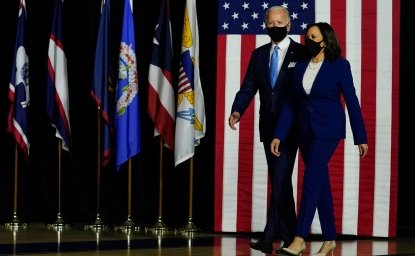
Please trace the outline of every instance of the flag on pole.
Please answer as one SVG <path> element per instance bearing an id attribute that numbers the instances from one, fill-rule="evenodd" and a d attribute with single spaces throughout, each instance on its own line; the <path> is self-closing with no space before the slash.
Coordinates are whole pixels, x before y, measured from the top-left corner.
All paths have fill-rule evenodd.
<path id="1" fill-rule="evenodd" d="M 110 0 L 102 0 L 101 11 L 101 15 L 97 40 L 95 54 L 93 80 L 93 84 L 91 90 L 91 94 L 99 109 L 102 120 L 102 129 L 99 127 L 97 128 L 102 130 L 102 154 L 101 161 L 103 166 L 107 166 L 112 156 L 111 135 L 113 131 L 112 116 L 112 105 L 114 88 L 112 88 L 112 82 L 110 78 L 109 58 L 110 40 L 109 36 L 110 28 Z"/>
<path id="2" fill-rule="evenodd" d="M 71 133 L 69 115 L 69 97 L 68 86 L 67 65 L 64 46 L 62 27 L 63 4 L 63 0 L 56 0 L 49 43 L 48 54 L 48 71 L 46 97 L 46 111 L 53 126 L 56 130 L 56 137 L 62 141 L 62 148 L 68 151 L 71 147 Z"/>
<path id="3" fill-rule="evenodd" d="M 8 97 L 11 102 L 10 110 L 8 116 L 8 124 L 7 131 L 13 134 L 14 139 L 27 158 L 29 154 L 30 145 L 28 137 L 28 116 L 27 109 L 30 105 L 29 82 L 29 59 L 26 53 L 25 44 L 26 9 L 25 0 L 21 0 L 20 3 L 18 17 L 16 39 L 10 82 L 9 83 L 9 88 Z"/>
<path id="4" fill-rule="evenodd" d="M 174 146 L 175 118 L 175 93 L 173 85 L 172 64 L 172 39 L 170 18 L 168 0 L 163 0 L 161 3 L 159 15 L 153 40 L 153 47 L 152 58 L 150 63 L 148 79 L 148 100 L 147 109 L 155 127 L 154 132 L 154 136 L 160 135 L 163 142 L 168 148 L 173 150 Z"/>
<path id="5" fill-rule="evenodd" d="M 141 151 L 141 138 L 140 115 L 140 97 L 138 85 L 137 63 L 135 43 L 134 21 L 133 18 L 132 0 L 125 0 L 122 27 L 122 33 L 120 46 L 119 63 L 118 83 L 116 93 L 116 166 L 118 171 L 122 164 L 137 154 Z"/>
<path id="6" fill-rule="evenodd" d="M 199 39 L 197 19 L 196 4 L 195 0 L 187 0 L 184 13 L 184 18 L 182 40 L 182 46 L 180 59 L 179 78 L 177 96 L 177 114 L 176 119 L 175 142 L 174 160 L 176 166 L 190 158 L 194 155 L 195 146 L 200 145 L 200 139 L 204 137 L 206 129 L 205 120 L 205 113 L 204 98 L 200 80 L 199 67 Z"/>
<path id="7" fill-rule="evenodd" d="M 400 10 L 399 1 L 387 0 L 354 1 L 340 0 L 317 0 L 307 1 L 291 0 L 283 2 L 270 0 L 269 4 L 252 0 L 218 0 L 218 7 L 216 124 L 215 175 L 215 230 L 226 232 L 249 232 L 264 231 L 268 198 L 267 178 L 267 167 L 262 144 L 259 140 L 258 127 L 259 100 L 258 95 L 251 104 L 251 110 L 246 113 L 239 124 L 239 128 L 236 132 L 229 128 L 227 122 L 234 96 L 239 88 L 253 49 L 270 41 L 265 31 L 264 16 L 266 9 L 274 5 L 283 4 L 288 10 L 291 16 L 290 37 L 302 43 L 306 25 L 312 22 L 327 22 L 332 25 L 341 44 L 343 55 L 350 61 L 356 90 L 360 100 L 368 134 L 369 154 L 364 160 L 360 161 L 349 123 L 347 123 L 347 137 L 339 146 L 330 163 L 330 176 L 333 194 L 337 232 L 341 234 L 386 237 L 396 236 L 397 212 L 398 119 L 399 93 L 399 34 Z M 292 177 L 297 208 L 299 203 L 304 167 L 299 157 Z M 316 213 L 311 231 L 316 234 L 321 233 Z M 378 35 L 388 35 L 380 40 Z"/>

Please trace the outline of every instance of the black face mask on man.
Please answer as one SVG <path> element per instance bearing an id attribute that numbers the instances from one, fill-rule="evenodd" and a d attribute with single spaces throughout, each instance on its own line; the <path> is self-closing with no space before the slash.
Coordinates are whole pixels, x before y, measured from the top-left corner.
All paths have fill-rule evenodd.
<path id="1" fill-rule="evenodd" d="M 267 33 L 271 38 L 273 41 L 278 42 L 279 42 L 284 39 L 287 34 L 287 26 L 283 27 L 267 27 Z"/>
<path id="2" fill-rule="evenodd" d="M 317 42 L 313 41 L 312 39 L 306 38 L 305 39 L 305 45 L 308 52 L 312 57 L 314 57 L 318 55 L 323 47 L 320 46 L 320 43 L 323 41 Z"/>

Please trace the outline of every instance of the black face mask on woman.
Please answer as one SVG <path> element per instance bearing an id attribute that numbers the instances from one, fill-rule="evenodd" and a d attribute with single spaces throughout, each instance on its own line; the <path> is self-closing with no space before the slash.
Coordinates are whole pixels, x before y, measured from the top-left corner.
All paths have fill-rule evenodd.
<path id="1" fill-rule="evenodd" d="M 279 42 L 284 39 L 287 34 L 287 26 L 283 27 L 267 27 L 267 33 L 271 38 L 273 41 L 278 42 Z"/>
<path id="2" fill-rule="evenodd" d="M 320 43 L 323 41 L 317 42 L 316 42 L 308 38 L 305 38 L 305 45 L 307 50 L 309 54 L 313 57 L 317 56 L 323 47 L 320 46 Z"/>

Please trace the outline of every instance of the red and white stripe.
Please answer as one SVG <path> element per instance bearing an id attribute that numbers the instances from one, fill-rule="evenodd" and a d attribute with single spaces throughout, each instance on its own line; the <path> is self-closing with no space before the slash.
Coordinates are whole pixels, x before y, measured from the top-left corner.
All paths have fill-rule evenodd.
<path id="1" fill-rule="evenodd" d="M 174 80 L 171 71 L 172 56 L 171 47 L 171 32 L 170 15 L 168 7 L 168 1 L 163 1 L 161 6 L 156 30 L 160 29 L 162 33 L 165 33 L 165 40 L 157 39 L 156 34 L 153 40 L 154 44 L 159 46 L 158 51 L 154 47 L 152 55 L 157 57 L 164 56 L 166 61 L 162 66 L 159 62 L 151 63 L 150 62 L 148 78 L 148 93 L 147 110 L 154 124 L 154 136 L 160 136 L 164 142 L 165 146 L 172 150 L 174 146 L 175 114 L 175 93 L 173 85 Z"/>
<path id="2" fill-rule="evenodd" d="M 59 115 L 67 133 L 70 137 L 71 131 L 70 125 L 69 110 L 69 95 L 68 82 L 67 65 L 67 61 L 62 42 L 51 32 L 49 43 L 48 54 L 48 69 L 49 75 L 51 79 L 54 84 L 55 94 L 55 100 L 56 108 L 58 108 L 60 114 Z M 56 130 L 56 137 L 62 140 L 62 149 L 69 151 L 69 148 L 64 138 L 57 127 Z"/>
<path id="3" fill-rule="evenodd" d="M 337 230 L 340 234 L 383 237 L 396 237 L 398 152 L 399 58 L 399 2 L 390 0 L 349 1 L 345 0 L 316 0 L 316 21 L 328 21 L 334 28 L 343 50 L 343 54 L 351 63 L 355 87 L 360 100 L 368 134 L 369 154 L 365 159 L 359 161 L 358 150 L 353 143 L 353 136 L 348 123 L 346 138 L 339 146 L 330 164 L 330 174 L 334 201 Z M 226 232 L 251 232 L 262 231 L 265 227 L 268 193 L 267 168 L 262 144 L 259 140 L 258 127 L 259 98 L 257 96 L 241 120 L 237 131 L 230 130 L 227 120 L 234 97 L 240 86 L 253 49 L 268 42 L 269 38 L 265 35 L 218 35 L 216 132 L 215 201 L 215 230 Z M 304 168 L 299 155 L 292 179 L 297 207 L 301 196 L 301 182 Z M 321 233 L 316 212 L 311 232 L 317 234 Z M 301 36 L 291 36 L 294 40 L 301 41 Z"/>

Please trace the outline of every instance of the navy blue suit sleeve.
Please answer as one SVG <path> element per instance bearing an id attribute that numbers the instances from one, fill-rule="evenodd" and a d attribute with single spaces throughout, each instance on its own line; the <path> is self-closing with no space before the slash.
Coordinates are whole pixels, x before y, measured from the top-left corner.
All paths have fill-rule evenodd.
<path id="1" fill-rule="evenodd" d="M 254 97 L 258 90 L 258 87 L 255 81 L 254 67 L 255 63 L 254 50 L 251 56 L 250 61 L 242 83 L 241 86 L 240 90 L 236 93 L 234 101 L 231 109 L 231 113 L 235 112 L 235 111 L 239 112 L 241 116 L 243 115 L 250 103 Z"/>
<path id="2" fill-rule="evenodd" d="M 365 126 L 361 109 L 354 85 L 349 61 L 345 59 L 340 62 L 341 68 L 339 68 L 340 72 L 340 80 L 339 82 L 346 105 L 348 112 L 355 145 L 363 144 L 367 143 L 367 136 Z"/>

